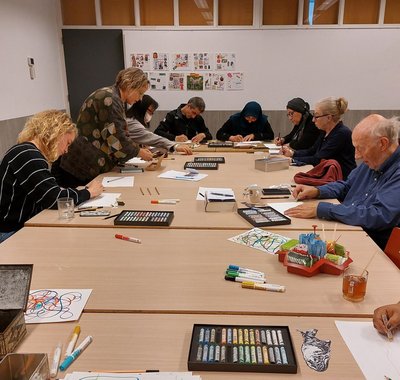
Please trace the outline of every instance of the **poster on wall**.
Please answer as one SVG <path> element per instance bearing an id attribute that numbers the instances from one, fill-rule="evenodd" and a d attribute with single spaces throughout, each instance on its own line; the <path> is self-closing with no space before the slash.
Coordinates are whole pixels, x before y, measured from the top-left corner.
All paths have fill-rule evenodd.
<path id="1" fill-rule="evenodd" d="M 187 53 L 176 53 L 171 55 L 171 60 L 172 70 L 190 70 L 189 59 L 189 54 Z"/>
<path id="2" fill-rule="evenodd" d="M 236 62 L 236 54 L 234 53 L 216 53 L 215 58 L 215 70 L 220 70 L 224 71 L 231 70 L 235 70 Z"/>
<path id="3" fill-rule="evenodd" d="M 195 73 L 191 73 L 187 75 L 187 90 L 190 91 L 190 90 L 195 91 L 203 91 L 204 79 L 204 78 L 203 74 Z"/>
<path id="4" fill-rule="evenodd" d="M 150 84 L 150 89 L 153 90 L 158 90 L 162 91 L 167 89 L 167 73 L 161 72 L 150 72 L 148 76 L 148 77 Z"/>
<path id="5" fill-rule="evenodd" d="M 204 76 L 205 77 L 204 82 L 204 89 L 207 90 L 224 90 L 225 84 L 225 78 L 224 74 L 220 73 L 205 73 Z"/>
<path id="6" fill-rule="evenodd" d="M 153 55 L 153 69 L 157 71 L 166 71 L 169 69 L 169 65 L 168 54 L 166 53 L 153 52 L 152 57 Z"/>
<path id="7" fill-rule="evenodd" d="M 193 53 L 194 70 L 211 70 L 211 60 L 210 53 L 205 52 L 205 53 Z"/>
<path id="8" fill-rule="evenodd" d="M 229 72 L 227 73 L 226 74 L 226 90 L 242 90 L 244 89 L 243 78 L 243 72 Z"/>
<path id="9" fill-rule="evenodd" d="M 185 74 L 183 73 L 169 73 L 168 88 L 170 90 L 176 90 L 181 91 L 185 90 Z"/>
<path id="10" fill-rule="evenodd" d="M 149 53 L 134 53 L 130 55 L 131 62 L 131 66 L 133 67 L 137 67 L 143 70 L 151 70 L 151 66 L 150 55 Z"/>

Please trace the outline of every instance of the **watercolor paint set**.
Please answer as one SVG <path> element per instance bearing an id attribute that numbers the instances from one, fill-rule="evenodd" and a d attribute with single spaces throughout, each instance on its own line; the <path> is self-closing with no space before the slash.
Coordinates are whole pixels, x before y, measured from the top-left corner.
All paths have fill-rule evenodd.
<path id="1" fill-rule="evenodd" d="M 134 210 L 123 210 L 114 221 L 114 225 L 139 226 L 169 226 L 173 219 L 174 215 L 174 211 L 156 211 Z"/>
<path id="2" fill-rule="evenodd" d="M 291 219 L 282 214 L 273 208 L 269 206 L 265 206 L 261 207 L 240 208 L 237 210 L 239 214 L 251 224 L 256 227 L 263 227 L 279 225 L 284 225 L 291 224 Z"/>

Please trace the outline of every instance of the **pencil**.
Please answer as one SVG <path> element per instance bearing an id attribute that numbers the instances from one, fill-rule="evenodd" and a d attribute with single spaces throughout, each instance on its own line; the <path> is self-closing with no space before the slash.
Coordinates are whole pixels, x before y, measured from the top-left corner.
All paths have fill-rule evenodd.
<path id="1" fill-rule="evenodd" d="M 140 191 L 144 197 L 144 193 L 141 187 L 140 186 Z"/>
<path id="2" fill-rule="evenodd" d="M 156 186 L 155 189 L 158 195 L 160 195 L 160 193 L 158 189 L 157 188 Z"/>
<path id="3" fill-rule="evenodd" d="M 120 213 L 112 215 L 111 215 L 104 218 L 102 219 L 104 220 L 116 217 L 120 215 Z"/>
<path id="4" fill-rule="evenodd" d="M 148 190 L 149 195 L 151 195 L 150 189 L 147 187 L 147 192 Z"/>

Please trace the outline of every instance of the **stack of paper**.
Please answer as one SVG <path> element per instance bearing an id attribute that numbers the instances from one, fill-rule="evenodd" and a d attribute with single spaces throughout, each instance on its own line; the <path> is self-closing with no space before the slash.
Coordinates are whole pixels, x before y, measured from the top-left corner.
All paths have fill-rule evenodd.
<path id="1" fill-rule="evenodd" d="M 192 372 L 153 372 L 143 373 L 139 371 L 137 372 L 128 372 L 122 373 L 102 372 L 75 372 L 68 374 L 64 377 L 64 380 L 117 380 L 121 379 L 128 380 L 201 380 L 201 377 L 197 375 L 193 375 Z"/>
<path id="2" fill-rule="evenodd" d="M 78 209 L 88 208 L 91 207 L 95 208 L 104 207 L 116 207 L 118 203 L 117 200 L 121 195 L 121 193 L 107 193 L 103 192 L 102 194 L 97 197 L 94 198 L 82 203 L 78 206 Z"/>
<path id="3" fill-rule="evenodd" d="M 172 170 L 169 170 L 159 175 L 158 178 L 173 179 L 177 180 L 192 181 L 198 181 L 208 176 L 206 175 L 208 174 L 204 174 L 189 172 L 184 172 Z"/>

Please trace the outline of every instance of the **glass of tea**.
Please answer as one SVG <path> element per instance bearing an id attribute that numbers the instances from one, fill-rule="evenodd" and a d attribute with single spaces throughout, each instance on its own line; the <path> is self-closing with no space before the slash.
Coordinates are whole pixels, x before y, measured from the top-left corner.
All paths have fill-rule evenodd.
<path id="1" fill-rule="evenodd" d="M 350 266 L 344 270 L 343 275 L 343 286 L 342 288 L 343 296 L 346 300 L 354 302 L 358 302 L 363 301 L 366 293 L 366 289 L 368 277 L 368 271 L 362 268 L 355 266 Z"/>

